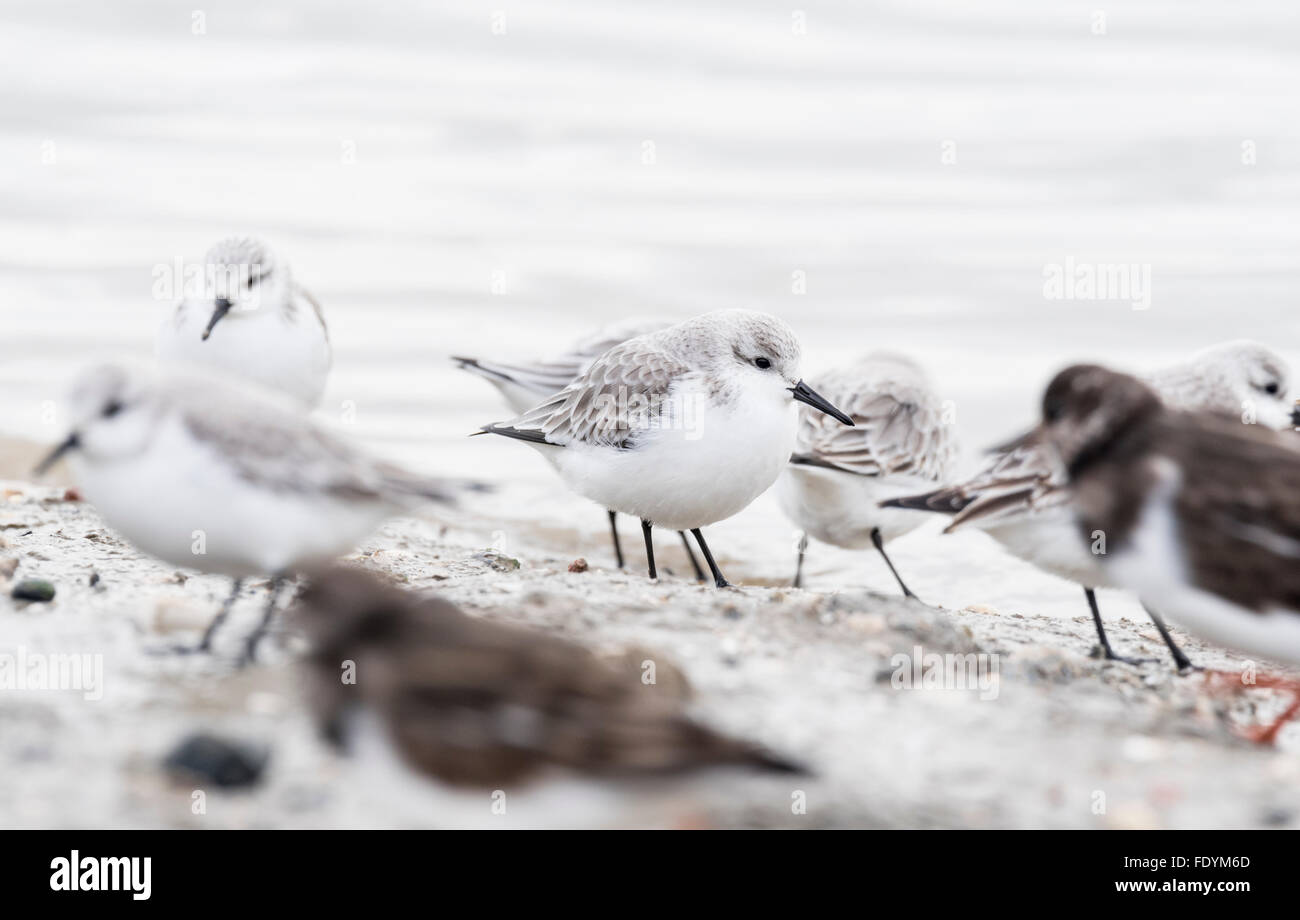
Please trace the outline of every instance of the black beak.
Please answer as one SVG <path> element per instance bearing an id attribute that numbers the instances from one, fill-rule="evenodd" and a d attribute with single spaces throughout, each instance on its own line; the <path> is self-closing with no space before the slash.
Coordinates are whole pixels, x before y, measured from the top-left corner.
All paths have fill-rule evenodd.
<path id="1" fill-rule="evenodd" d="M 79 438 L 76 432 L 72 432 L 43 459 L 34 470 L 33 475 L 38 477 L 42 476 L 60 459 L 66 454 L 80 446 Z"/>
<path id="2" fill-rule="evenodd" d="M 985 454 L 996 454 L 1007 453 L 1023 446 L 1032 440 L 1037 436 L 1039 429 L 1036 427 L 1021 435 L 1000 444 L 987 448 Z"/>
<path id="3" fill-rule="evenodd" d="M 233 305 L 231 300 L 224 298 L 218 298 L 215 302 L 215 309 L 201 337 L 203 341 L 208 340 L 215 326 L 229 311 Z"/>
<path id="4" fill-rule="evenodd" d="M 1291 415 L 1291 426 L 1300 428 L 1300 403 L 1297 403 L 1293 408 Z"/>
<path id="5" fill-rule="evenodd" d="M 854 421 L 847 415 L 832 405 L 823 397 L 817 393 L 801 380 L 794 387 L 788 388 L 795 400 L 802 402 L 831 416 L 848 426 L 854 426 Z"/>

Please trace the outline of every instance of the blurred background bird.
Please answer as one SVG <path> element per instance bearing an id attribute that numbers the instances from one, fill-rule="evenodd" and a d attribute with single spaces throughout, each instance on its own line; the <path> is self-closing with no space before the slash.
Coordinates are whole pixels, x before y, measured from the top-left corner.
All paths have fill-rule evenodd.
<path id="1" fill-rule="evenodd" d="M 943 405 L 919 365 L 906 356 L 877 352 L 814 378 L 810 385 L 854 419 L 850 428 L 809 407 L 801 407 L 795 449 L 777 484 L 782 510 L 803 532 L 799 540 L 793 586 L 801 587 L 807 537 L 854 550 L 874 545 L 906 596 L 914 596 L 887 555 L 884 544 L 924 523 L 925 515 L 879 505 L 886 498 L 906 494 L 944 480 L 953 466 L 957 450 L 954 426 L 944 415 Z"/>
<path id="2" fill-rule="evenodd" d="M 219 375 L 245 381 L 284 394 L 308 411 L 319 405 L 332 362 L 332 350 L 321 304 L 293 279 L 289 267 L 263 242 L 250 238 L 228 238 L 217 243 L 207 252 L 197 290 L 190 291 L 157 329 L 156 356 L 160 362 L 208 369 Z"/>

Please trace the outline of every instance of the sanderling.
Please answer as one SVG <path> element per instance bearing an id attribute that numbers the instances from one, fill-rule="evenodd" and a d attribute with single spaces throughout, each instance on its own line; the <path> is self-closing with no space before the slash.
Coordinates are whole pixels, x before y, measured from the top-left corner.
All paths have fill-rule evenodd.
<path id="1" fill-rule="evenodd" d="M 1111 586 L 1088 544 L 1079 544 L 1067 486 L 1058 465 L 1035 434 L 994 455 L 975 476 L 955 486 L 887 502 L 889 506 L 942 512 L 955 515 L 946 532 L 952 532 L 968 524 L 989 533 L 1014 555 L 1083 587 L 1105 659 L 1133 662 L 1115 653 L 1106 637 L 1094 589 Z M 1282 428 L 1291 418 L 1292 409 L 1287 400 L 1291 377 L 1284 359 L 1253 342 L 1230 342 L 1198 352 L 1184 363 L 1152 374 L 1148 379 L 1168 404 L 1251 419 L 1268 428 Z M 1180 671 L 1192 664 L 1173 641 L 1157 612 L 1148 609 Z"/>
<path id="2" fill-rule="evenodd" d="M 70 402 L 71 431 L 36 470 L 39 475 L 66 453 L 77 485 L 111 527 L 144 552 L 175 565 L 235 578 L 235 590 L 205 632 L 198 650 L 209 651 L 215 631 L 229 611 L 245 577 L 271 575 L 273 589 L 260 627 L 249 639 L 245 653 L 250 656 L 270 621 L 282 581 L 303 565 L 330 559 L 350 548 L 386 518 L 427 500 L 449 501 L 453 486 L 446 481 L 421 477 L 369 457 L 259 389 L 241 387 L 207 375 L 134 371 L 110 365 L 87 371 L 76 383 Z"/>
<path id="3" fill-rule="evenodd" d="M 887 497 L 910 494 L 944 480 L 957 453 L 952 427 L 944 421 L 942 405 L 919 366 L 906 357 L 876 352 L 812 380 L 817 390 L 852 417 L 856 426 L 848 429 L 820 413 L 802 407 L 795 451 L 778 484 L 778 495 L 785 514 L 804 531 L 799 540 L 794 586 L 800 587 L 807 536 L 844 548 L 859 549 L 872 545 L 878 550 L 906 596 L 915 596 L 899 576 L 884 549 L 885 543 L 921 525 L 925 517 L 912 511 L 878 506 Z"/>
<path id="4" fill-rule="evenodd" d="M 596 359 L 612 348 L 634 337 L 665 328 L 671 323 L 656 320 L 634 319 L 605 326 L 573 344 L 568 350 L 558 356 L 522 362 L 514 362 L 459 356 L 452 356 L 458 367 L 481 376 L 491 382 L 501 393 L 512 410 L 520 414 L 561 390 L 582 375 Z M 625 568 L 625 560 L 617 528 L 617 512 L 606 509 L 617 567 Z M 684 531 L 678 531 L 681 542 L 698 580 L 704 580 L 704 574 L 694 554 Z"/>
<path id="5" fill-rule="evenodd" d="M 269 247 L 253 239 L 231 238 L 215 244 L 206 255 L 202 291 L 187 295 L 159 327 L 155 353 L 161 362 L 203 367 L 283 393 L 310 410 L 319 404 L 332 361 L 331 347 L 320 304 L 292 279 L 288 265 L 278 260 Z"/>
<path id="6" fill-rule="evenodd" d="M 656 578 L 651 531 L 655 525 L 693 532 L 718 587 L 728 586 L 699 529 L 738 513 L 771 485 L 791 457 L 797 421 L 793 401 L 802 401 L 850 425 L 854 422 L 799 379 L 800 347 L 791 330 L 774 316 L 742 310 L 712 312 L 620 344 L 596 360 L 581 377 L 535 408 L 511 420 L 483 427 L 482 432 L 519 439 L 550 456 L 561 476 L 574 491 L 612 510 L 636 515 L 642 522 L 650 578 Z"/>
<path id="7" fill-rule="evenodd" d="M 689 718 L 679 696 L 643 683 L 641 669 L 623 674 L 579 644 L 538 632 L 469 616 L 444 600 L 402 590 L 358 569 L 336 567 L 310 576 L 293 616 L 311 641 L 309 697 L 327 738 L 344 746 L 366 710 L 377 717 L 389 741 L 413 768 L 444 783 L 497 789 L 524 783 L 550 767 L 588 776 L 625 776 L 672 773 L 709 766 L 745 766 L 785 773 L 802 772 L 802 768 L 751 743 L 724 736 Z M 340 681 L 340 667 L 352 661 L 358 680 Z"/>
<path id="8" fill-rule="evenodd" d="M 1067 474 L 1079 541 L 1106 540 L 1097 562 L 1112 582 L 1137 593 L 1204 638 L 1249 654 L 1300 665 L 1300 450 L 1294 435 L 1207 414 L 1168 409 L 1154 390 L 1136 378 L 1090 365 L 1076 365 L 1057 374 L 1043 397 L 1040 436 Z M 1282 724 L 1300 708 L 1300 694 L 1283 716 L 1258 737 L 1271 741 Z"/>

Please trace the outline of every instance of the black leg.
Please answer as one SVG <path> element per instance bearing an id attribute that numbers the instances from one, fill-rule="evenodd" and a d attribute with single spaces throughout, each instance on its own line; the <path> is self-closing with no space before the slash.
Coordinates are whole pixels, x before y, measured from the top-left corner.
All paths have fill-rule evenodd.
<path id="1" fill-rule="evenodd" d="M 908 588 L 899 575 L 892 562 L 885 551 L 883 538 L 878 528 L 872 528 L 871 537 L 873 544 L 884 560 L 903 592 L 904 596 L 919 600 L 915 594 Z"/>
<path id="2" fill-rule="evenodd" d="M 1114 652 L 1106 635 L 1100 614 L 1094 589 L 1085 587 L 1084 589 L 1098 635 L 1103 659 L 1117 661 L 1132 665 L 1138 665 L 1152 659 L 1138 659 L 1121 656 Z"/>
<path id="3" fill-rule="evenodd" d="M 705 575 L 691 548 L 688 538 L 684 531 L 679 531 L 679 535 L 681 539 L 684 549 L 691 563 L 695 573 L 697 581 L 705 581 Z"/>
<path id="4" fill-rule="evenodd" d="M 186 652 L 207 653 L 211 651 L 212 643 L 215 635 L 221 625 L 227 618 L 237 599 L 242 588 L 242 579 L 234 579 L 231 592 L 223 603 L 219 611 L 207 627 L 199 644 L 192 648 L 179 648 L 175 651 Z"/>
<path id="5" fill-rule="evenodd" d="M 1175 643 L 1163 619 L 1155 610 L 1143 603 L 1143 607 L 1150 617 L 1168 648 L 1174 660 L 1176 667 L 1180 672 L 1188 670 L 1203 670 L 1198 666 L 1194 665 L 1185 653 Z"/>
<path id="6" fill-rule="evenodd" d="M 694 528 L 691 532 L 694 536 L 703 554 L 711 572 L 714 578 L 716 587 L 720 588 L 731 587 L 720 571 L 707 545 L 699 528 Z"/>
<path id="7" fill-rule="evenodd" d="M 805 554 L 808 544 L 807 533 L 801 533 L 797 546 L 797 557 L 796 570 L 793 581 L 792 587 L 797 588 L 801 588 L 802 584 L 802 572 Z"/>
<path id="8" fill-rule="evenodd" d="M 643 519 L 641 520 L 646 551 L 648 570 L 648 577 L 651 579 L 657 579 L 657 575 L 654 557 L 654 552 L 651 533 L 652 529 L 652 525 L 650 521 Z"/>
<path id="9" fill-rule="evenodd" d="M 617 565 L 620 570 L 624 568 L 625 562 L 616 525 L 616 517 L 617 513 L 613 510 L 607 510 L 613 544 Z"/>
<path id="10" fill-rule="evenodd" d="M 241 667 L 253 662 L 255 658 L 257 646 L 268 631 L 276 609 L 276 603 L 287 579 L 284 574 L 276 574 L 272 579 L 268 591 L 268 598 L 259 626 L 247 637 L 244 654 L 239 663 Z"/>

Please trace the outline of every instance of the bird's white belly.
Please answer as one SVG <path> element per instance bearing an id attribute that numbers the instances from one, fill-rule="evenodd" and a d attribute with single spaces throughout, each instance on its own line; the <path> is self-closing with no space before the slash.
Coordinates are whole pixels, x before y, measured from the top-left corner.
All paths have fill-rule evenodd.
<path id="1" fill-rule="evenodd" d="M 888 541 L 913 530 L 926 521 L 927 513 L 903 509 L 880 508 L 878 503 L 891 498 L 915 493 L 934 486 L 932 482 L 913 477 L 884 479 L 801 465 L 787 465 L 778 482 L 777 494 L 784 512 L 796 525 L 817 540 L 849 549 L 870 547 L 872 530 L 879 528 L 883 540 Z"/>
<path id="2" fill-rule="evenodd" d="M 300 305 L 292 322 L 269 308 L 245 313 L 231 312 L 217 324 L 208 340 L 202 341 L 202 332 L 209 318 L 193 304 L 187 306 L 179 319 L 170 316 L 159 329 L 156 350 L 159 360 L 184 366 L 205 368 L 237 382 L 243 381 L 287 395 L 308 410 L 319 405 L 331 364 L 331 351 L 324 332 L 308 305 Z"/>
<path id="3" fill-rule="evenodd" d="M 1105 571 L 1115 584 L 1136 592 L 1142 599 L 1177 624 L 1207 640 L 1247 654 L 1300 665 L 1300 612 L 1281 609 L 1257 613 L 1194 586 L 1180 539 L 1172 504 L 1182 484 L 1176 468 L 1170 464 L 1159 466 L 1157 484 L 1150 492 L 1124 548 L 1105 556 Z"/>
<path id="4" fill-rule="evenodd" d="M 1068 506 L 1062 505 L 1046 509 L 982 528 L 1012 554 L 1049 573 L 1087 587 L 1110 587 L 1112 583 L 1079 528 L 1076 519 Z"/>
<path id="5" fill-rule="evenodd" d="M 658 526 L 680 530 L 706 526 L 737 514 L 774 483 L 790 456 L 795 440 L 796 414 L 793 404 L 742 396 L 737 402 L 725 407 L 704 402 L 690 429 L 651 430 L 637 449 L 623 450 L 576 445 L 560 449 L 545 448 L 571 489 L 605 507 L 651 521 Z"/>
<path id="6" fill-rule="evenodd" d="M 280 572 L 315 561 L 324 561 L 348 550 L 375 527 L 391 508 L 341 499 L 322 494 L 256 488 L 189 437 L 176 421 L 167 420 L 145 452 L 119 460 L 103 461 L 71 455 L 72 469 L 86 498 L 99 510 L 109 526 L 141 550 L 174 565 L 238 577 Z"/>

